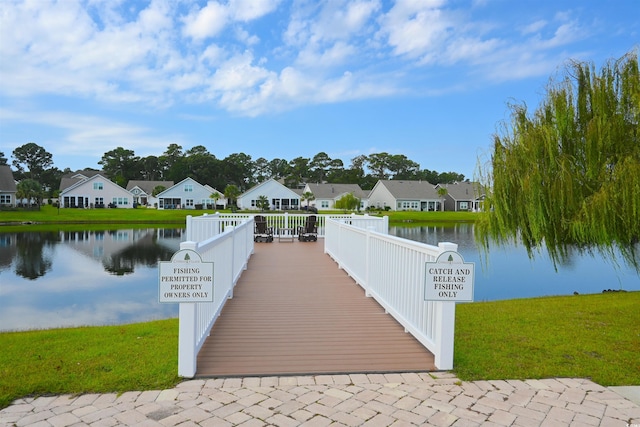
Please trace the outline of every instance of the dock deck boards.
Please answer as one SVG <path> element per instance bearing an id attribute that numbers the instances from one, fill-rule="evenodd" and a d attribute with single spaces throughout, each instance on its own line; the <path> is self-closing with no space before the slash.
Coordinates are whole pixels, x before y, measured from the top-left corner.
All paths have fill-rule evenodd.
<path id="1" fill-rule="evenodd" d="M 364 292 L 323 250 L 323 242 L 295 242 L 256 243 L 254 253 L 234 290 L 234 297 L 228 301 L 198 356 L 197 377 L 288 375 L 428 371 L 435 370 L 434 357 L 374 300 L 365 296 Z"/>

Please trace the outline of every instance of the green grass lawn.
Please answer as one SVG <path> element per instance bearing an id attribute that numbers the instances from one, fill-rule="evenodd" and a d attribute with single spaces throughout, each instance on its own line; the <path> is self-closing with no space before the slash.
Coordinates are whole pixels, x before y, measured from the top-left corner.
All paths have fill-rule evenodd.
<path id="1" fill-rule="evenodd" d="M 640 291 L 578 296 L 551 297 L 462 304 L 457 305 L 454 371 L 461 380 L 518 379 L 560 377 L 574 377 L 589 378 L 602 385 L 640 385 Z M 181 380 L 177 376 L 178 319 L 171 319 L 130 325 L 76 328 L 0 333 L 0 409 L 19 397 L 68 393 L 117 392 L 169 388 Z"/>
<path id="2" fill-rule="evenodd" d="M 6 210 L 0 211 L 0 224 L 33 222 L 40 223 L 85 223 L 89 222 L 110 223 L 129 223 L 140 222 L 159 223 L 184 222 L 187 215 L 197 216 L 207 213 L 216 212 L 211 210 L 163 210 L 142 208 L 132 209 L 124 209 L 120 208 L 112 209 L 58 209 L 49 205 L 45 205 L 39 210 Z M 390 211 L 386 212 L 371 212 L 370 215 L 380 216 L 384 215 L 389 217 L 390 222 L 408 223 L 417 222 L 473 222 L 478 217 L 478 213 L 464 212 L 445 212 Z M 340 211 L 322 211 L 318 214 L 341 214 L 346 212 Z"/>
<path id="3" fill-rule="evenodd" d="M 454 366 L 459 378 L 464 380 L 541 378 L 552 377 L 574 377 L 589 378 L 602 385 L 640 385 L 640 292 L 613 293 L 539 298 L 465 304 L 457 304 L 457 313 Z"/>
<path id="4" fill-rule="evenodd" d="M 119 326 L 89 327 L 0 333 L 0 409 L 19 397 L 70 393 L 117 392 L 170 388 L 180 381 L 177 371 L 178 319 L 167 320 Z"/>

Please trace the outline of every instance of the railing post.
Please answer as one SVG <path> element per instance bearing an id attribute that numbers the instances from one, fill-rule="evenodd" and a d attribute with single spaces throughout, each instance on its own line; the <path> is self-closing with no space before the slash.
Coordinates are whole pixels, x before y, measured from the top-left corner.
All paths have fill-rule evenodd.
<path id="1" fill-rule="evenodd" d="M 187 378 L 194 378 L 196 371 L 196 362 L 197 358 L 196 349 L 196 321 L 197 313 L 196 308 L 196 303 L 179 303 L 179 338 L 178 361 L 178 375 Z M 180 250 L 196 250 L 198 243 L 191 241 L 187 241 L 180 244 Z M 187 216 L 187 230 L 189 230 L 191 216 Z"/>
<path id="2" fill-rule="evenodd" d="M 370 262 L 371 252 L 371 243 L 372 245 L 371 231 L 375 231 L 375 227 L 368 225 L 366 234 L 365 261 L 365 296 L 371 297 L 371 293 L 369 291 L 371 285 L 370 282 L 370 271 L 372 263 Z"/>
<path id="3" fill-rule="evenodd" d="M 179 303 L 179 338 L 178 361 L 178 375 L 187 378 L 194 378 L 196 371 L 196 361 L 197 357 L 196 350 L 196 303 Z"/>
<path id="4" fill-rule="evenodd" d="M 229 299 L 233 298 L 233 292 L 235 287 L 236 281 L 235 269 L 236 259 L 236 249 L 235 245 L 236 243 L 236 226 L 231 226 L 227 228 L 229 229 L 232 235 L 231 242 L 232 247 L 231 248 L 231 278 L 232 284 L 231 282 L 230 290 Z"/>
<path id="5" fill-rule="evenodd" d="M 434 306 L 436 311 L 435 315 L 436 329 L 435 343 L 437 351 L 435 355 L 434 365 L 441 370 L 453 370 L 454 348 L 455 320 L 455 302 L 443 301 L 435 301 Z M 446 242 L 442 242 L 437 245 L 440 249 L 440 253 L 447 251 L 457 251 L 458 245 L 453 243 Z"/>
<path id="6" fill-rule="evenodd" d="M 192 235 L 193 231 L 192 216 L 187 214 L 186 219 L 186 239 L 187 241 L 191 241 L 193 240 Z"/>

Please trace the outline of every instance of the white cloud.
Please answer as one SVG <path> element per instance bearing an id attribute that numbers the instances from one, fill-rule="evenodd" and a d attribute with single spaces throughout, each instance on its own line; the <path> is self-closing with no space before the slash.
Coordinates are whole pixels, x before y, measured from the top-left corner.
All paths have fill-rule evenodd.
<path id="1" fill-rule="evenodd" d="M 229 3 L 229 8 L 234 18 L 239 21 L 251 21 L 262 17 L 274 11 L 280 3 L 280 0 L 231 0 Z"/>
<path id="2" fill-rule="evenodd" d="M 406 0 L 397 2 L 387 14 L 381 17 L 381 26 L 380 35 L 385 36 L 396 55 L 405 55 L 410 58 L 419 58 L 421 62 L 428 63 L 436 61 L 440 56 L 450 38 L 458 25 L 453 18 L 446 10 L 439 8 L 444 3 L 440 1 L 424 2 Z"/>
<path id="3" fill-rule="evenodd" d="M 224 110 L 251 115 L 312 103 L 335 102 L 413 90 L 433 94 L 436 87 L 414 87 L 415 82 L 431 72 L 442 73 L 454 66 L 459 75 L 495 80 L 547 74 L 561 53 L 554 51 L 583 38 L 584 31 L 569 13 L 560 13 L 512 30 L 507 23 L 498 24 L 475 19 L 443 0 L 400 0 L 390 6 L 380 0 L 297 1 L 284 4 L 279 0 L 247 0 L 209 1 L 202 6 L 186 6 L 166 0 L 153 0 L 138 11 L 139 3 L 93 0 L 88 3 L 70 0 L 62 2 L 39 0 L 31 2 L 7 2 L 0 12 L 0 75 L 2 81 L 0 93 L 12 97 L 52 94 L 89 99 L 112 103 L 136 103 L 157 108 L 183 103 L 207 103 Z M 279 8 L 290 15 L 270 16 Z M 481 8 L 489 3 L 477 2 L 476 7 Z"/>
<path id="4" fill-rule="evenodd" d="M 531 23 L 525 26 L 521 29 L 521 33 L 525 35 L 537 33 L 546 27 L 548 23 L 546 20 L 538 20 L 536 21 Z"/>
<path id="5" fill-rule="evenodd" d="M 317 51 L 311 46 L 307 49 L 301 50 L 296 62 L 297 64 L 306 68 L 330 68 L 342 64 L 347 60 L 357 53 L 357 48 L 340 41 L 331 46 L 327 47 L 324 51 Z"/>
<path id="6" fill-rule="evenodd" d="M 61 134 L 62 136 L 47 143 L 47 145 L 52 147 L 51 151 L 63 150 L 68 155 L 95 157 L 100 158 L 104 153 L 104 147 L 113 147 L 114 141 L 126 141 L 128 148 L 143 156 L 152 153 L 162 152 L 167 145 L 167 140 L 176 139 L 174 135 L 163 135 L 153 129 L 143 126 L 130 124 L 123 121 L 102 118 L 97 116 L 67 112 L 45 111 L 21 111 L 0 109 L 0 122 L 26 123 L 39 126 L 44 125 Z"/>
<path id="7" fill-rule="evenodd" d="M 185 35 L 189 36 L 196 40 L 203 39 L 217 35 L 226 26 L 229 15 L 228 8 L 215 1 L 209 1 L 206 6 L 199 10 L 194 10 L 182 20 L 185 23 L 184 30 Z"/>

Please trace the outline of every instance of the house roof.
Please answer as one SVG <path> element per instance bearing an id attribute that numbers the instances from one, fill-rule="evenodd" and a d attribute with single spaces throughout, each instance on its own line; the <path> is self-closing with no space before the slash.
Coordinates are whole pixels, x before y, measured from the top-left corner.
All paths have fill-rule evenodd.
<path id="1" fill-rule="evenodd" d="M 14 181 L 13 173 L 9 165 L 0 165 L 0 192 L 17 192 L 16 186 L 15 179 Z"/>
<path id="2" fill-rule="evenodd" d="M 449 196 L 455 200 L 473 200 L 482 197 L 485 193 L 483 189 L 479 183 L 475 182 L 458 182 L 451 184 L 439 184 L 435 187 L 441 187 L 446 188 Z"/>
<path id="3" fill-rule="evenodd" d="M 123 189 L 121 190 L 126 191 L 124 188 L 120 187 L 116 184 L 111 181 L 107 178 L 98 173 L 93 175 L 89 177 L 81 178 L 80 177 L 70 180 L 70 185 L 62 189 L 61 193 L 67 193 L 77 187 L 95 179 L 102 179 L 106 182 L 108 182 L 117 187 Z M 61 186 L 62 188 L 62 183 Z"/>
<path id="4" fill-rule="evenodd" d="M 417 200 L 440 199 L 435 188 L 432 184 L 426 181 L 391 180 L 380 180 L 378 185 L 384 185 L 395 199 L 412 200 Z"/>
<path id="5" fill-rule="evenodd" d="M 76 184 L 92 177 L 96 175 L 100 175 L 104 177 L 103 172 L 98 170 L 86 169 L 66 174 L 62 176 L 59 189 L 62 191 Z"/>
<path id="6" fill-rule="evenodd" d="M 351 193 L 356 197 L 362 199 L 367 197 L 366 193 L 362 190 L 358 184 L 329 184 L 307 183 L 308 187 L 316 199 L 334 199 L 347 193 Z"/>
<path id="7" fill-rule="evenodd" d="M 140 188 L 142 190 L 147 194 L 152 194 L 154 189 L 159 186 L 162 186 L 166 188 L 170 188 L 174 185 L 174 181 L 157 181 L 135 180 L 130 180 L 127 185 L 126 189 L 129 191 L 136 187 Z"/>
<path id="8" fill-rule="evenodd" d="M 261 183 L 254 186 L 243 193 L 238 198 L 242 198 L 249 194 L 254 192 L 264 187 L 275 184 L 283 189 L 292 193 L 299 197 L 301 193 L 298 192 L 291 188 L 287 187 L 278 181 L 272 178 L 266 180 Z"/>
<path id="9" fill-rule="evenodd" d="M 159 197 L 163 197 L 168 194 L 174 191 L 174 189 L 178 188 L 185 183 L 189 182 L 200 187 L 205 190 L 211 194 L 215 192 L 219 194 L 223 195 L 223 193 L 214 188 L 207 184 L 202 184 L 190 177 L 187 177 L 179 182 L 167 188 L 156 196 Z"/>

